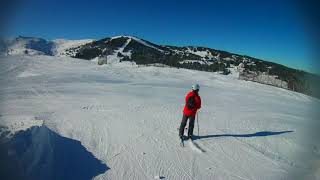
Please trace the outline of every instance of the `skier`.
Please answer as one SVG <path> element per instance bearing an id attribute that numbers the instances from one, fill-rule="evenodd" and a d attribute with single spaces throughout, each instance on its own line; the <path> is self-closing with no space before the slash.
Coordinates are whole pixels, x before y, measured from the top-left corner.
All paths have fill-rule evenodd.
<path id="1" fill-rule="evenodd" d="M 198 93 L 199 91 L 200 86 L 198 84 L 194 84 L 192 87 L 192 91 L 190 91 L 187 95 L 185 99 L 185 103 L 186 103 L 183 111 L 183 115 L 179 130 L 179 136 L 182 141 L 185 127 L 187 123 L 188 118 L 189 120 L 188 135 L 187 139 L 192 138 L 193 134 L 194 124 L 195 118 L 197 111 L 197 110 L 201 108 L 201 99 Z"/>

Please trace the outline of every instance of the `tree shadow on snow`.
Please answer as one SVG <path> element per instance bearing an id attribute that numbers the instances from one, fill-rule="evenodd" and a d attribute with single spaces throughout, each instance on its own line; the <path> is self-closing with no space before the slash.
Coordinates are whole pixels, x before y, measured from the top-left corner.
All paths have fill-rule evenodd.
<path id="1" fill-rule="evenodd" d="M 0 164 L 0 177 L 6 179 L 27 179 L 40 180 L 44 179 L 49 180 L 57 179 L 62 180 L 70 179 L 85 180 L 90 179 L 108 170 L 109 168 L 99 160 L 95 158 L 92 154 L 83 147 L 79 141 L 74 140 L 61 136 L 44 126 L 39 127 L 32 127 L 25 131 L 21 131 L 13 136 L 13 137 L 4 141 L 0 141 L 0 157 L 2 162 Z"/>
<path id="2" fill-rule="evenodd" d="M 259 137 L 270 136 L 279 135 L 281 134 L 293 132 L 294 131 L 280 131 L 276 132 L 268 131 L 260 131 L 262 132 L 258 132 L 250 134 L 222 134 L 212 135 L 196 136 L 194 137 L 195 141 L 196 139 L 200 139 L 213 138 L 218 137 L 240 137 L 244 138 Z"/>

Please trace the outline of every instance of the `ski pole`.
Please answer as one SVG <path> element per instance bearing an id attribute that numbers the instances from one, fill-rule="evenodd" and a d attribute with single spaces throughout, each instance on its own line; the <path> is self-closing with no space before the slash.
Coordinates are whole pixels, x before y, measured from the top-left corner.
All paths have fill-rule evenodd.
<path id="1" fill-rule="evenodd" d="M 197 115 L 198 136 L 199 136 L 199 122 L 198 122 L 198 114 Z M 199 113 L 199 112 L 198 112 Z"/>

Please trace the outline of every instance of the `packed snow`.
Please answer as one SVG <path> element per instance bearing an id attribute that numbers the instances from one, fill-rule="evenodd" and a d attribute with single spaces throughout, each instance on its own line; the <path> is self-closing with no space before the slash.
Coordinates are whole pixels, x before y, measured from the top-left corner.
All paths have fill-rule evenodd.
<path id="1" fill-rule="evenodd" d="M 32 126 L 44 126 L 64 137 L 80 141 L 85 148 L 110 168 L 98 175 L 93 179 L 200 179 L 233 180 L 316 179 L 320 179 L 320 154 L 318 137 L 312 132 L 310 127 L 317 127 L 319 119 L 310 112 L 310 108 L 320 105 L 319 100 L 302 94 L 258 83 L 239 80 L 234 74 L 226 76 L 215 73 L 164 67 L 146 67 L 128 63 L 115 63 L 111 65 L 98 66 L 95 62 L 63 57 L 41 56 L 9 56 L 1 58 L 0 65 L 0 95 L 1 99 L 0 118 L 0 126 L 14 133 Z M 185 147 L 180 147 L 177 129 L 181 120 L 185 96 L 190 90 L 191 85 L 196 82 L 200 85 L 200 95 L 202 99 L 202 107 L 198 115 L 199 126 L 195 125 L 193 142 L 185 142 Z"/>
<path id="2" fill-rule="evenodd" d="M 31 72 L 23 72 L 21 73 L 16 77 L 20 78 L 18 77 L 22 78 L 32 76 L 37 76 L 40 74 L 36 74 Z"/>

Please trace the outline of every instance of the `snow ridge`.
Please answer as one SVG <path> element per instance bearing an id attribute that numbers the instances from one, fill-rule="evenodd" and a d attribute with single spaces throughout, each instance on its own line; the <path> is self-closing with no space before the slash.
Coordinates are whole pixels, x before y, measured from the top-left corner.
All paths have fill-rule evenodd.
<path id="1" fill-rule="evenodd" d="M 141 39 L 137 38 L 133 36 L 127 36 L 121 35 L 123 36 L 115 36 L 110 39 L 115 39 L 119 38 L 124 37 L 135 40 L 136 41 L 146 46 L 157 50 L 161 52 L 165 52 L 164 51 L 148 43 Z"/>

